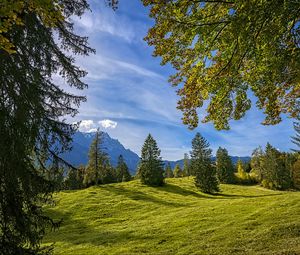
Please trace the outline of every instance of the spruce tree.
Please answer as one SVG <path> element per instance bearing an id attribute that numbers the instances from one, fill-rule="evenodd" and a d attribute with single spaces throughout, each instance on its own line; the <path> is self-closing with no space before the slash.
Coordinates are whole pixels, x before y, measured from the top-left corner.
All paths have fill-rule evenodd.
<path id="1" fill-rule="evenodd" d="M 195 184 L 202 192 L 207 193 L 211 193 L 218 192 L 219 190 L 218 182 L 215 169 L 211 163 L 211 156 L 212 151 L 209 147 L 209 144 L 204 137 L 201 136 L 198 132 L 195 137 L 192 141 L 191 162 L 191 168 L 195 175 Z"/>
<path id="2" fill-rule="evenodd" d="M 216 154 L 216 170 L 218 179 L 220 182 L 221 183 L 234 183 L 234 169 L 230 156 L 228 155 L 228 151 L 224 148 L 219 147 Z"/>
<path id="3" fill-rule="evenodd" d="M 47 152 L 47 162 L 51 161 L 62 152 L 70 148 L 70 143 L 72 135 L 76 129 L 76 125 L 70 125 L 65 121 L 66 117 L 75 115 L 80 104 L 86 98 L 69 92 L 68 86 L 81 90 L 88 86 L 80 80 L 87 73 L 75 65 L 74 55 L 85 55 L 94 51 L 87 45 L 87 38 L 79 36 L 74 33 L 72 18 L 76 16 L 81 16 L 88 7 L 86 0 L 73 0 L 47 1 L 47 5 L 44 1 L 23 1 L 17 0 L 7 4 L 8 8 L 20 7 L 20 10 L 7 12 L 1 18 L 1 28 L 10 20 L 11 22 L 1 35 L 8 39 L 12 50 L 8 51 L 3 48 L 1 39 L 0 56 L 0 180 L 0 249 L 2 254 L 48 254 L 50 250 L 39 247 L 47 225 L 58 226 L 44 212 L 42 205 L 46 203 L 52 203 L 51 196 L 53 189 L 53 183 L 38 171 L 40 162 L 46 170 L 46 166 L 41 159 L 41 148 L 45 145 Z M 63 88 L 59 79 L 52 79 L 56 74 L 64 80 Z M 9 19 L 11 13 L 13 18 Z"/>
<path id="4" fill-rule="evenodd" d="M 122 155 L 120 155 L 118 159 L 118 163 L 116 169 L 116 181 L 119 182 L 126 182 L 131 180 L 131 176 L 129 172 L 127 164 L 126 164 Z"/>
<path id="5" fill-rule="evenodd" d="M 173 171 L 175 179 L 176 178 L 184 177 L 183 176 L 183 172 L 179 165 L 180 164 L 176 164 Z"/>
<path id="6" fill-rule="evenodd" d="M 166 164 L 164 177 L 167 178 L 173 178 L 174 176 L 170 163 L 169 162 Z"/>
<path id="7" fill-rule="evenodd" d="M 102 141 L 102 137 L 103 133 L 98 130 L 100 129 L 98 129 L 92 142 L 90 146 L 89 152 L 88 155 L 89 159 L 86 170 L 84 181 L 85 186 L 88 186 L 95 185 L 103 183 L 104 178 L 106 184 L 107 179 L 112 179 L 112 174 L 110 173 L 109 164 L 109 159 L 107 155 L 101 148 Z"/>
<path id="8" fill-rule="evenodd" d="M 183 169 L 183 176 L 189 176 L 191 175 L 189 163 L 189 158 L 187 153 L 184 154 Z"/>
<path id="9" fill-rule="evenodd" d="M 149 134 L 144 143 L 141 153 L 141 163 L 139 171 L 140 178 L 142 183 L 147 185 L 154 186 L 162 186 L 164 183 L 163 168 L 163 164 L 160 155 L 160 151 L 154 138 Z"/>

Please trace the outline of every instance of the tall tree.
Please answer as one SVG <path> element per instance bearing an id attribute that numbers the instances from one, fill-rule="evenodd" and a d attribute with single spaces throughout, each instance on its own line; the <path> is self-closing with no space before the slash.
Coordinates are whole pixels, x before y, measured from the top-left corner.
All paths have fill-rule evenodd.
<path id="1" fill-rule="evenodd" d="M 160 151 L 154 138 L 149 134 L 146 139 L 142 148 L 141 155 L 141 162 L 139 170 L 140 177 L 143 184 L 146 184 L 152 186 L 162 186 L 164 183 L 163 168 L 163 164 L 160 155 Z"/>
<path id="2" fill-rule="evenodd" d="M 126 182 L 131 180 L 131 176 L 129 172 L 127 164 L 126 164 L 122 155 L 120 155 L 118 159 L 118 163 L 116 169 L 116 178 L 117 182 Z"/>
<path id="3" fill-rule="evenodd" d="M 174 176 L 170 163 L 168 162 L 166 165 L 165 169 L 165 173 L 164 177 L 167 178 L 173 178 Z"/>
<path id="4" fill-rule="evenodd" d="M 218 182 L 215 169 L 211 163 L 212 151 L 209 147 L 209 144 L 204 137 L 201 136 L 200 133 L 197 133 L 192 141 L 191 162 L 191 168 L 195 176 L 195 184 L 202 192 L 207 193 L 211 193 L 218 192 L 219 190 Z"/>
<path id="5" fill-rule="evenodd" d="M 183 167 L 183 175 L 186 176 L 190 176 L 191 174 L 189 163 L 189 157 L 187 153 L 184 154 Z"/>
<path id="6" fill-rule="evenodd" d="M 3 0 L 1 4 L 0 11 L 1 16 L 0 55 L 0 164 L 0 245 L 2 254 L 48 254 L 47 249 L 41 249 L 39 245 L 45 232 L 47 224 L 54 225 L 53 221 L 43 213 L 42 206 L 46 201 L 50 202 L 53 185 L 46 177 L 39 172 L 39 165 L 46 169 L 41 153 L 43 146 L 47 151 L 47 160 L 59 159 L 58 155 L 69 148 L 69 143 L 76 126 L 68 124 L 63 120 L 68 116 L 74 116 L 77 112 L 77 108 L 86 97 L 75 95 L 66 91 L 61 87 L 59 81 L 54 82 L 53 77 L 57 75 L 63 78 L 65 84 L 80 90 L 88 87 L 80 80 L 87 73 L 75 65 L 73 54 L 86 55 L 94 51 L 87 45 L 87 38 L 79 36 L 74 33 L 71 17 L 81 16 L 88 7 L 86 0 L 78 0 L 40 1 L 36 0 L 22 1 Z M 19 9 L 16 11 L 9 11 L 15 8 Z"/>
<path id="7" fill-rule="evenodd" d="M 285 189 L 290 188 L 292 183 L 290 169 L 288 169 L 285 163 L 286 163 L 282 153 L 281 153 L 275 148 L 268 143 L 266 146 L 265 153 L 261 163 L 262 167 L 262 185 L 267 188 L 273 189 L 277 189 L 281 190 Z"/>
<path id="8" fill-rule="evenodd" d="M 102 141 L 102 137 L 103 133 L 98 130 L 100 129 L 98 129 L 92 142 L 90 146 L 89 152 L 88 155 L 89 159 L 86 170 L 84 181 L 85 186 L 96 185 L 102 183 L 103 183 L 103 179 L 105 176 L 105 181 L 109 176 L 110 175 L 109 170 L 109 160 L 108 156 L 101 148 Z"/>
<path id="9" fill-rule="evenodd" d="M 300 119 L 298 116 L 298 122 L 294 122 L 294 129 L 296 133 L 295 136 L 292 137 L 292 142 L 296 145 L 297 145 L 298 148 L 300 147 Z M 299 149 L 294 149 L 292 150 L 299 152 L 300 152 Z"/>
<path id="10" fill-rule="evenodd" d="M 184 177 L 183 176 L 183 172 L 179 164 L 176 164 L 173 171 L 175 179 L 176 178 Z"/>
<path id="11" fill-rule="evenodd" d="M 267 116 L 262 124 L 275 124 L 281 121 L 280 113 L 286 113 L 293 117 L 297 116 L 300 109 L 296 107 L 300 92 L 299 88 L 300 76 L 298 71 L 300 64 L 300 29 L 299 24 L 300 18 L 299 11 L 300 5 L 299 1 L 275 1 L 261 0 L 239 1 L 173 0 L 166 1 L 148 0 L 143 0 L 144 5 L 150 7 L 150 15 L 155 21 L 154 25 L 149 31 L 145 39 L 150 46 L 154 46 L 154 56 L 160 56 L 163 64 L 170 63 L 177 72 L 168 79 L 174 87 L 179 85 L 178 94 L 181 98 L 178 103 L 178 108 L 183 111 L 183 122 L 191 128 L 195 128 L 198 124 L 198 118 L 197 109 L 207 104 L 207 115 L 203 118 L 204 122 L 212 121 L 217 129 L 229 129 L 229 120 L 233 119 L 237 120 L 243 117 L 246 111 L 250 109 L 251 103 L 247 93 L 250 89 L 257 98 L 256 104 Z"/>
<path id="12" fill-rule="evenodd" d="M 218 180 L 222 183 L 234 183 L 234 169 L 230 156 L 228 155 L 228 151 L 224 148 L 219 147 L 216 154 L 216 169 Z"/>

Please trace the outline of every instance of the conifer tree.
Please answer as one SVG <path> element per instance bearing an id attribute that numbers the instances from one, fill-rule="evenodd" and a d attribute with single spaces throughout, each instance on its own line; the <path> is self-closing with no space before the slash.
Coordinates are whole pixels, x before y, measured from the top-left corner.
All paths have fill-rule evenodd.
<path id="1" fill-rule="evenodd" d="M 173 178 L 174 176 L 173 171 L 172 171 L 170 163 L 169 162 L 166 164 L 165 171 L 165 176 L 164 174 L 165 178 Z"/>
<path id="2" fill-rule="evenodd" d="M 116 181 L 119 182 L 126 182 L 131 180 L 131 176 L 129 172 L 127 164 L 126 164 L 122 155 L 120 155 L 118 159 L 118 163 L 116 169 Z"/>
<path id="3" fill-rule="evenodd" d="M 285 160 L 282 154 L 268 143 L 266 146 L 264 157 L 262 159 L 262 185 L 267 188 L 274 189 L 278 189 L 282 190 L 285 189 L 290 188 L 292 183 L 290 170 L 288 168 L 285 163 Z"/>
<path id="4" fill-rule="evenodd" d="M 216 169 L 218 180 L 222 183 L 234 183 L 234 169 L 230 156 L 228 155 L 228 151 L 224 148 L 219 147 L 216 154 Z"/>
<path id="5" fill-rule="evenodd" d="M 95 185 L 103 183 L 103 177 L 105 180 L 113 178 L 111 176 L 110 170 L 108 170 L 109 166 L 109 159 L 106 153 L 102 151 L 101 147 L 102 141 L 102 133 L 98 129 L 92 142 L 90 146 L 89 152 L 88 157 L 89 155 L 89 160 L 87 166 L 84 181 L 85 186 Z"/>
<path id="6" fill-rule="evenodd" d="M 207 193 L 213 193 L 219 191 L 218 180 L 217 180 L 215 168 L 211 165 L 211 156 L 212 151 L 209 147 L 209 144 L 204 137 L 201 136 L 198 132 L 195 137 L 192 141 L 191 162 L 191 166 L 192 170 L 195 174 L 195 184 L 202 192 Z"/>
<path id="7" fill-rule="evenodd" d="M 183 176 L 189 176 L 191 175 L 189 163 L 189 158 L 187 153 L 184 154 L 183 169 Z"/>
<path id="8" fill-rule="evenodd" d="M 161 186 L 164 184 L 163 167 L 162 161 L 160 155 L 160 151 L 154 138 L 149 134 L 146 139 L 142 148 L 141 155 L 141 162 L 139 174 L 140 174 L 141 182 L 144 184 L 152 186 Z"/>
<path id="9" fill-rule="evenodd" d="M 47 162 L 51 161 L 62 152 L 68 149 L 71 138 L 77 126 L 65 122 L 66 117 L 76 115 L 78 107 L 85 97 L 76 95 L 63 88 L 58 79 L 52 79 L 56 75 L 60 76 L 65 82 L 64 87 L 71 86 L 75 89 L 83 89 L 88 86 L 80 80 L 87 73 L 76 65 L 74 55 L 85 55 L 94 51 L 87 45 L 87 38 L 75 34 L 72 21 L 73 17 L 82 15 L 88 7 L 86 0 L 75 0 L 45 1 L 23 1 L 19 0 L 11 1 L 4 0 L 4 6 L 1 0 L 1 8 L 8 8 L 8 12 L 2 12 L 0 25 L 1 29 L 0 50 L 0 174 L 0 249 L 2 254 L 46 254 L 51 252 L 47 249 L 39 247 L 47 225 L 57 226 L 44 212 L 42 205 L 51 201 L 51 194 L 53 190 L 53 184 L 45 176 L 40 174 L 38 163 L 41 158 L 41 147 L 45 145 L 47 152 Z M 9 42 L 9 47 L 3 46 L 2 42 Z M 21 8 L 15 11 L 14 7 Z"/>
<path id="10" fill-rule="evenodd" d="M 183 172 L 179 165 L 180 164 L 176 164 L 173 171 L 175 179 L 176 178 L 184 177 L 183 176 Z"/>

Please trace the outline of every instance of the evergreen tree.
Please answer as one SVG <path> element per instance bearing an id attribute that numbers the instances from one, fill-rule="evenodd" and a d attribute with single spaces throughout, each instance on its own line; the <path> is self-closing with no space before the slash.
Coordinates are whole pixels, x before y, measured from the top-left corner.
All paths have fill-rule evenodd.
<path id="1" fill-rule="evenodd" d="M 183 176 L 189 176 L 191 175 L 190 170 L 189 162 L 189 158 L 187 153 L 184 154 L 183 169 Z"/>
<path id="2" fill-rule="evenodd" d="M 250 163 L 251 165 L 251 174 L 253 174 L 258 182 L 261 182 L 262 180 L 262 164 L 261 164 L 264 153 L 261 147 L 258 147 L 253 151 Z"/>
<path id="3" fill-rule="evenodd" d="M 170 163 L 167 163 L 165 169 L 165 176 L 164 174 L 165 178 L 173 178 L 174 176 L 173 171 L 172 171 Z"/>
<path id="4" fill-rule="evenodd" d="M 287 166 L 283 155 L 278 150 L 273 147 L 268 143 L 266 146 L 265 153 L 261 163 L 262 165 L 262 185 L 267 188 L 274 189 L 279 189 L 281 190 L 286 189 L 291 187 L 292 182 L 291 178 L 291 174 Z"/>
<path id="5" fill-rule="evenodd" d="M 180 164 L 176 164 L 174 168 L 173 174 L 174 172 L 174 177 L 177 178 L 183 177 L 183 172 L 179 165 Z"/>
<path id="6" fill-rule="evenodd" d="M 74 190 L 79 188 L 80 186 L 80 184 L 77 178 L 77 169 L 75 168 L 70 168 L 68 172 L 67 176 L 65 180 L 65 188 L 70 190 Z"/>
<path id="7" fill-rule="evenodd" d="M 41 149 L 44 144 L 47 151 L 47 162 L 51 161 L 62 152 L 68 149 L 71 139 L 76 127 L 65 122 L 66 116 L 75 116 L 78 107 L 85 97 L 69 93 L 67 87 L 65 91 L 53 78 L 56 74 L 63 78 L 66 83 L 64 87 L 71 86 L 75 89 L 82 89 L 87 87 L 80 79 L 87 73 L 74 64 L 75 60 L 73 54 L 86 55 L 93 51 L 87 44 L 87 38 L 76 35 L 73 28 L 72 17 L 81 16 L 88 7 L 86 0 L 74 0 L 46 1 L 23 1 L 19 0 L 13 1 L 4 0 L 4 7 L 1 0 L 1 8 L 21 8 L 20 10 L 3 12 L 5 16 L 1 16 L 0 56 L 0 172 L 0 249 L 2 254 L 46 254 L 51 252 L 39 246 L 48 224 L 54 227 L 58 226 L 45 214 L 42 206 L 46 203 L 52 203 L 51 195 L 53 191 L 53 185 L 45 176 L 40 174 L 38 162 L 41 158 Z M 3 36 L 8 39 L 10 46 L 3 46 Z M 43 170 L 47 167 L 43 164 Z"/>
<path id="8" fill-rule="evenodd" d="M 122 155 L 120 155 L 118 159 L 118 163 L 116 169 L 116 181 L 119 182 L 126 182 L 131 180 L 131 176 L 129 172 L 127 164 L 126 164 Z"/>
<path id="9" fill-rule="evenodd" d="M 195 176 L 195 184 L 202 192 L 207 193 L 213 193 L 219 191 L 218 182 L 215 169 L 211 163 L 211 156 L 212 151 L 209 147 L 209 144 L 204 137 L 201 136 L 198 132 L 195 137 L 192 141 L 191 162 L 191 168 Z"/>
<path id="10" fill-rule="evenodd" d="M 158 147 L 156 142 L 151 135 L 152 134 L 149 134 L 144 143 L 141 154 L 141 162 L 139 174 L 140 174 L 141 182 L 144 184 L 152 186 L 161 186 L 164 184 L 163 167 L 162 161 L 160 155 L 160 151 Z"/>
<path id="11" fill-rule="evenodd" d="M 62 189 L 63 188 L 64 172 L 64 168 L 62 167 L 60 167 L 59 160 L 56 158 L 54 158 L 52 163 L 47 172 L 46 173 L 47 179 L 52 182 L 54 189 L 55 190 L 57 191 Z"/>
<path id="12" fill-rule="evenodd" d="M 219 147 L 216 154 L 216 169 L 218 180 L 222 183 L 234 183 L 234 169 L 230 156 L 228 155 L 228 151 L 224 148 Z"/>
<path id="13" fill-rule="evenodd" d="M 103 183 L 104 180 L 106 184 L 107 179 L 112 179 L 112 175 L 111 170 L 109 164 L 109 159 L 106 153 L 101 150 L 102 138 L 103 133 L 98 130 L 100 129 L 98 129 L 92 142 L 90 146 L 89 152 L 88 157 L 89 155 L 89 160 L 87 165 L 86 174 L 85 172 L 84 182 L 85 186 L 97 185 L 98 184 Z"/>

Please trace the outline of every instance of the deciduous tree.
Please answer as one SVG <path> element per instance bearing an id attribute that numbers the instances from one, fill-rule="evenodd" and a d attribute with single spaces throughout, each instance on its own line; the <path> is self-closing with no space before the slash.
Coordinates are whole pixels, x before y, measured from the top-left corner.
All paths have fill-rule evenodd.
<path id="1" fill-rule="evenodd" d="M 161 56 L 163 65 L 170 63 L 177 72 L 168 79 L 173 86 L 179 85 L 178 94 L 181 98 L 178 103 L 178 108 L 183 111 L 183 122 L 193 128 L 197 127 L 199 118 L 196 110 L 207 104 L 207 115 L 203 118 L 202 122 L 213 122 L 217 129 L 229 129 L 229 119 L 237 120 L 243 117 L 251 105 L 249 93 L 250 89 L 257 99 L 256 104 L 267 116 L 262 124 L 278 124 L 281 120 L 281 112 L 296 117 L 299 112 L 297 101 L 300 95 L 300 77 L 299 73 L 300 61 L 300 26 L 299 1 L 275 1 L 261 0 L 239 1 L 219 1 L 175 0 L 162 1 L 152 0 L 143 0 L 144 5 L 150 7 L 150 15 L 154 20 L 154 25 L 149 31 L 145 39 L 150 46 L 154 46 L 154 56 Z"/>

